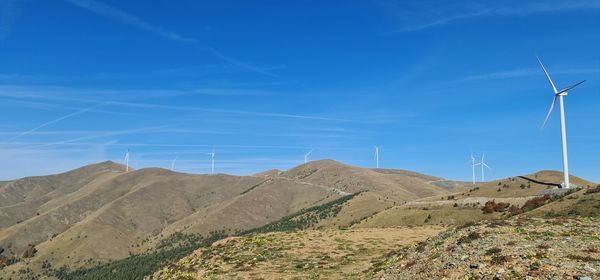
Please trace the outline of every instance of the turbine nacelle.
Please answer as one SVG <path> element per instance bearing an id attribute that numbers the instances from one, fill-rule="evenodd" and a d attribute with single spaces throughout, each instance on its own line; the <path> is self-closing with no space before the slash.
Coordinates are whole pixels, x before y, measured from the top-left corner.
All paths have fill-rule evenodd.
<path id="1" fill-rule="evenodd" d="M 573 85 L 567 87 L 559 91 L 556 87 L 549 73 L 539 57 L 537 57 L 537 59 L 540 65 L 543 70 L 546 77 L 554 93 L 554 97 L 549 110 L 543 123 L 541 127 L 542 131 L 543 130 L 551 115 L 554 109 L 556 102 L 559 97 L 563 97 L 568 95 L 569 91 L 570 90 L 585 82 L 586 80 L 581 81 Z"/>

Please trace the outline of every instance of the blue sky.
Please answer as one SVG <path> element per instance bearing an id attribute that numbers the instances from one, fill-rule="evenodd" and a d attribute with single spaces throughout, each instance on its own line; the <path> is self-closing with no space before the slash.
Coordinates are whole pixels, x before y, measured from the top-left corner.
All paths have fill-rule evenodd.
<path id="1" fill-rule="evenodd" d="M 132 167 L 169 167 L 176 157 L 175 170 L 204 174 L 210 172 L 209 152 L 215 146 L 218 172 L 243 175 L 273 168 L 286 169 L 302 163 L 304 153 L 314 148 L 311 159 L 329 158 L 362 167 L 374 167 L 374 146 L 381 146 L 381 167 L 407 169 L 452 179 L 470 180 L 469 153 L 486 153 L 486 161 L 492 168 L 485 177 L 500 178 L 562 167 L 558 115 L 554 114 L 544 132 L 539 130 L 553 96 L 534 55 L 540 54 L 560 88 L 584 79 L 588 80 L 566 98 L 571 170 L 576 175 L 600 182 L 600 159 L 600 1 L 579 0 L 571 1 L 401 1 L 386 0 L 318 1 L 192 1 L 0 0 L 0 179 L 53 173 L 104 160 L 122 161 L 126 149 L 130 148 Z"/>

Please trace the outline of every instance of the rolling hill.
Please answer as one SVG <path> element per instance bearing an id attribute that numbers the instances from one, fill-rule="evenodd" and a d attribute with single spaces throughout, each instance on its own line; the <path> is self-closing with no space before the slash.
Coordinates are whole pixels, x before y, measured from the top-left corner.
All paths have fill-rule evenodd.
<path id="1" fill-rule="evenodd" d="M 600 264 L 599 254 L 600 243 L 597 229 L 600 216 L 600 185 L 575 177 L 571 178 L 580 187 L 566 192 L 554 189 L 561 179 L 560 172 L 543 171 L 534 174 L 457 188 L 455 193 L 421 198 L 387 209 L 346 228 L 326 228 L 320 229 L 289 226 L 294 216 L 239 236 L 218 241 L 158 270 L 145 279 L 408 279 L 535 279 L 539 278 L 566 279 L 593 279 Z M 354 199 L 343 203 L 343 208 L 349 207 Z"/>
<path id="2" fill-rule="evenodd" d="M 66 266 L 71 268 L 91 267 L 151 251 L 176 234 L 209 236 L 216 232 L 229 235 L 260 227 L 321 205 L 336 205 L 333 214 L 312 219 L 309 227 L 328 228 L 348 227 L 367 217 L 398 204 L 434 195 L 448 194 L 453 190 L 433 184 L 443 179 L 407 171 L 357 168 L 329 160 L 322 160 L 302 165 L 285 172 L 273 171 L 253 176 L 207 175 L 184 174 L 156 168 L 141 169 L 125 172 L 124 167 L 112 162 L 99 163 L 56 175 L 27 178 L 6 182 L 0 186 L 0 247 L 5 248 L 4 257 L 19 261 L 15 264 L 5 267 L 4 271 L 17 271 L 26 267 L 34 270 L 47 264 L 57 267 Z M 348 196 L 342 205 L 335 202 Z M 26 257 L 25 252 L 34 252 Z"/>

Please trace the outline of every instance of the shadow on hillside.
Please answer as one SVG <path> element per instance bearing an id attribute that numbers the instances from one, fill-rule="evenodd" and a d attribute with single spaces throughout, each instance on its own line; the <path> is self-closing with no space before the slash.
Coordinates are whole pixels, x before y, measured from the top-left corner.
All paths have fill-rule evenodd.
<path id="1" fill-rule="evenodd" d="M 535 183 L 550 186 L 562 187 L 561 184 L 551 183 L 544 182 L 540 181 L 530 178 L 523 176 L 518 176 L 519 178 Z"/>

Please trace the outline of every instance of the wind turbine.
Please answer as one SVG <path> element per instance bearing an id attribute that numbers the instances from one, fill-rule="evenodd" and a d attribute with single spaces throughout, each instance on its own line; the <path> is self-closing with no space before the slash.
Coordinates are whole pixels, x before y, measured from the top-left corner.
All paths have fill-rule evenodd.
<path id="1" fill-rule="evenodd" d="M 304 163 L 306 164 L 308 162 L 308 158 L 313 151 L 312 149 L 304 155 Z"/>
<path id="2" fill-rule="evenodd" d="M 553 111 L 557 99 L 559 100 L 560 112 L 561 135 L 562 143 L 563 169 L 563 174 L 564 178 L 563 185 L 564 188 L 570 188 L 569 175 L 568 161 L 567 146 L 566 124 L 565 115 L 564 102 L 563 98 L 568 95 L 568 91 L 574 88 L 584 82 L 584 80 L 573 85 L 565 88 L 559 91 L 556 87 L 549 74 L 547 70 L 541 61 L 539 57 L 537 57 L 539 63 L 542 68 L 549 83 L 554 93 L 554 98 L 548 113 L 541 128 L 543 130 Z"/>
<path id="3" fill-rule="evenodd" d="M 125 156 L 124 161 L 126 168 L 126 172 L 130 171 L 129 170 L 129 165 L 130 153 L 128 148 L 126 151 L 126 152 Z"/>
<path id="4" fill-rule="evenodd" d="M 171 171 L 175 171 L 175 163 L 178 157 L 176 157 L 172 160 L 171 165 Z"/>
<path id="5" fill-rule="evenodd" d="M 211 156 L 211 174 L 214 174 L 215 166 L 215 156 L 216 154 L 214 148 L 213 148 L 212 152 L 207 154 Z"/>
<path id="6" fill-rule="evenodd" d="M 375 146 L 375 154 L 376 164 L 376 168 L 379 169 L 379 153 L 380 151 L 378 146 Z"/>
<path id="7" fill-rule="evenodd" d="M 475 185 L 475 179 L 476 181 L 475 174 L 475 167 L 479 165 L 481 165 L 481 163 L 475 163 L 475 158 L 471 152 L 470 158 L 471 157 L 472 174 L 472 184 Z"/>
<path id="8" fill-rule="evenodd" d="M 487 168 L 491 170 L 491 166 L 490 168 L 484 161 L 485 155 L 483 152 L 481 162 L 478 164 L 476 165 L 481 165 L 481 171 L 482 181 L 480 182 L 485 182 L 485 175 L 484 171 L 486 167 Z"/>

